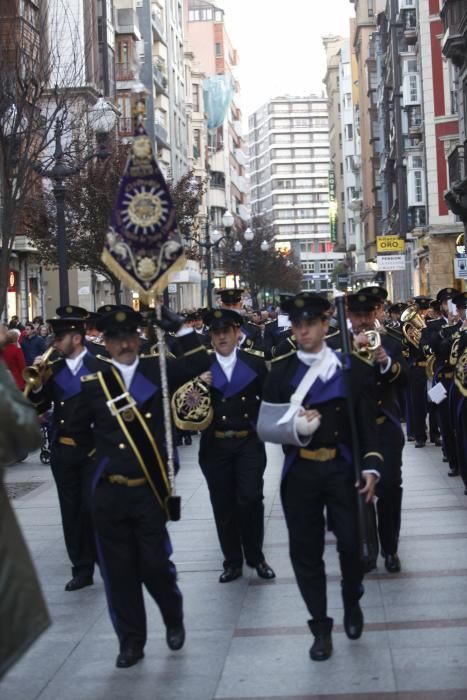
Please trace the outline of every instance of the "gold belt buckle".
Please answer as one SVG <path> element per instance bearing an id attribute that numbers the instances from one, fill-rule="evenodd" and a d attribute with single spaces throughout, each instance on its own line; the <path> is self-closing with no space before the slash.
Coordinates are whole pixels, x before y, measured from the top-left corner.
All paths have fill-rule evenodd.
<path id="1" fill-rule="evenodd" d="M 118 474 L 108 475 L 108 479 L 110 483 L 114 483 L 120 485 L 128 485 L 128 478 L 122 475 Z"/>

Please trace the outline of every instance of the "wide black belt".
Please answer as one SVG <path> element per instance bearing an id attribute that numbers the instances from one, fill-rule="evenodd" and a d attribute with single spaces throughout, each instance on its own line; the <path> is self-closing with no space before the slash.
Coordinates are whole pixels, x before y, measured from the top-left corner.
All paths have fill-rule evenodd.
<path id="1" fill-rule="evenodd" d="M 167 500 L 171 494 L 170 484 L 165 470 L 165 466 L 153 436 L 146 422 L 140 412 L 133 397 L 128 392 L 119 373 L 112 367 L 110 371 L 105 373 L 101 372 L 96 373 L 107 400 L 107 405 L 110 412 L 116 419 L 130 446 L 143 473 L 159 504 L 169 518 Z"/>

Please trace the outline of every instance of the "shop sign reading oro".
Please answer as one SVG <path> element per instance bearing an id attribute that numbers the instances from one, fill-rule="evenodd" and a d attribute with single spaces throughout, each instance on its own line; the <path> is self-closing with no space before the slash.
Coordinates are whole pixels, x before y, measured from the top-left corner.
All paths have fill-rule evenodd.
<path id="1" fill-rule="evenodd" d="M 405 248 L 405 244 L 404 240 L 400 238 L 396 235 L 387 235 L 385 236 L 377 236 L 376 240 L 377 244 L 377 253 L 403 252 Z"/>

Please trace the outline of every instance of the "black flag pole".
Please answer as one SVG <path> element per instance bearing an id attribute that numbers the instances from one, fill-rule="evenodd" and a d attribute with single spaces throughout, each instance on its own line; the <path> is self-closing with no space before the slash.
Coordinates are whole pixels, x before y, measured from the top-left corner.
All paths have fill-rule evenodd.
<path id="1" fill-rule="evenodd" d="M 352 444 L 352 458 L 355 474 L 355 482 L 361 485 L 361 454 L 354 407 L 352 400 L 350 375 L 351 367 L 350 359 L 352 352 L 350 337 L 347 326 L 347 320 L 345 306 L 345 298 L 343 294 L 335 299 L 338 321 L 342 339 L 343 367 L 343 373 L 345 385 Z M 366 570 L 370 568 L 374 558 L 370 550 L 369 525 L 370 511 L 364 495 L 357 493 L 359 537 L 360 541 L 360 558 Z"/>

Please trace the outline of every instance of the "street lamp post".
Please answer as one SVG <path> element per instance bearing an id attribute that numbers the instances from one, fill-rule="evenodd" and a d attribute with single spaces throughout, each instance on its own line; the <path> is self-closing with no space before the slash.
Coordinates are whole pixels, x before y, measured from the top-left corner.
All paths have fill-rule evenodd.
<path id="1" fill-rule="evenodd" d="M 206 219 L 204 234 L 204 240 L 199 240 L 189 237 L 187 240 L 195 241 L 199 247 L 206 250 L 206 262 L 207 284 L 207 305 L 210 310 L 212 307 L 212 261 L 211 252 L 213 248 L 218 248 L 220 243 L 224 240 L 229 238 L 231 234 L 231 230 L 234 223 L 234 216 L 227 210 L 223 216 L 222 221 L 225 232 L 223 236 L 217 229 L 210 233 L 210 226 L 208 216 Z"/>
<path id="2" fill-rule="evenodd" d="M 249 227 L 245 230 L 243 236 L 248 246 L 253 240 L 255 236 L 255 232 Z M 255 270 L 258 260 L 255 261 L 253 255 L 248 263 L 247 267 L 252 275 Z M 241 241 L 237 240 L 234 245 L 234 251 L 239 255 L 243 249 L 243 245 Z M 260 245 L 261 252 L 267 252 L 269 248 L 269 243 L 265 240 L 263 240 Z M 257 306 L 257 301 L 256 294 L 253 295 L 254 304 L 254 308 L 258 307 Z"/>
<path id="3" fill-rule="evenodd" d="M 40 164 L 33 167 L 41 177 L 52 180 L 53 184 L 52 190 L 54 194 L 56 205 L 57 239 L 57 250 L 59 277 L 59 290 L 60 306 L 69 305 L 68 265 L 67 260 L 65 214 L 65 179 L 78 173 L 93 158 L 104 160 L 109 157 L 110 153 L 106 147 L 109 134 L 115 126 L 116 120 L 115 112 L 102 96 L 90 111 L 90 119 L 91 125 L 96 134 L 98 149 L 85 158 L 82 162 L 69 165 L 65 161 L 62 143 L 63 126 L 58 118 L 55 127 L 55 148 L 53 156 L 53 166 L 47 170 Z"/>

